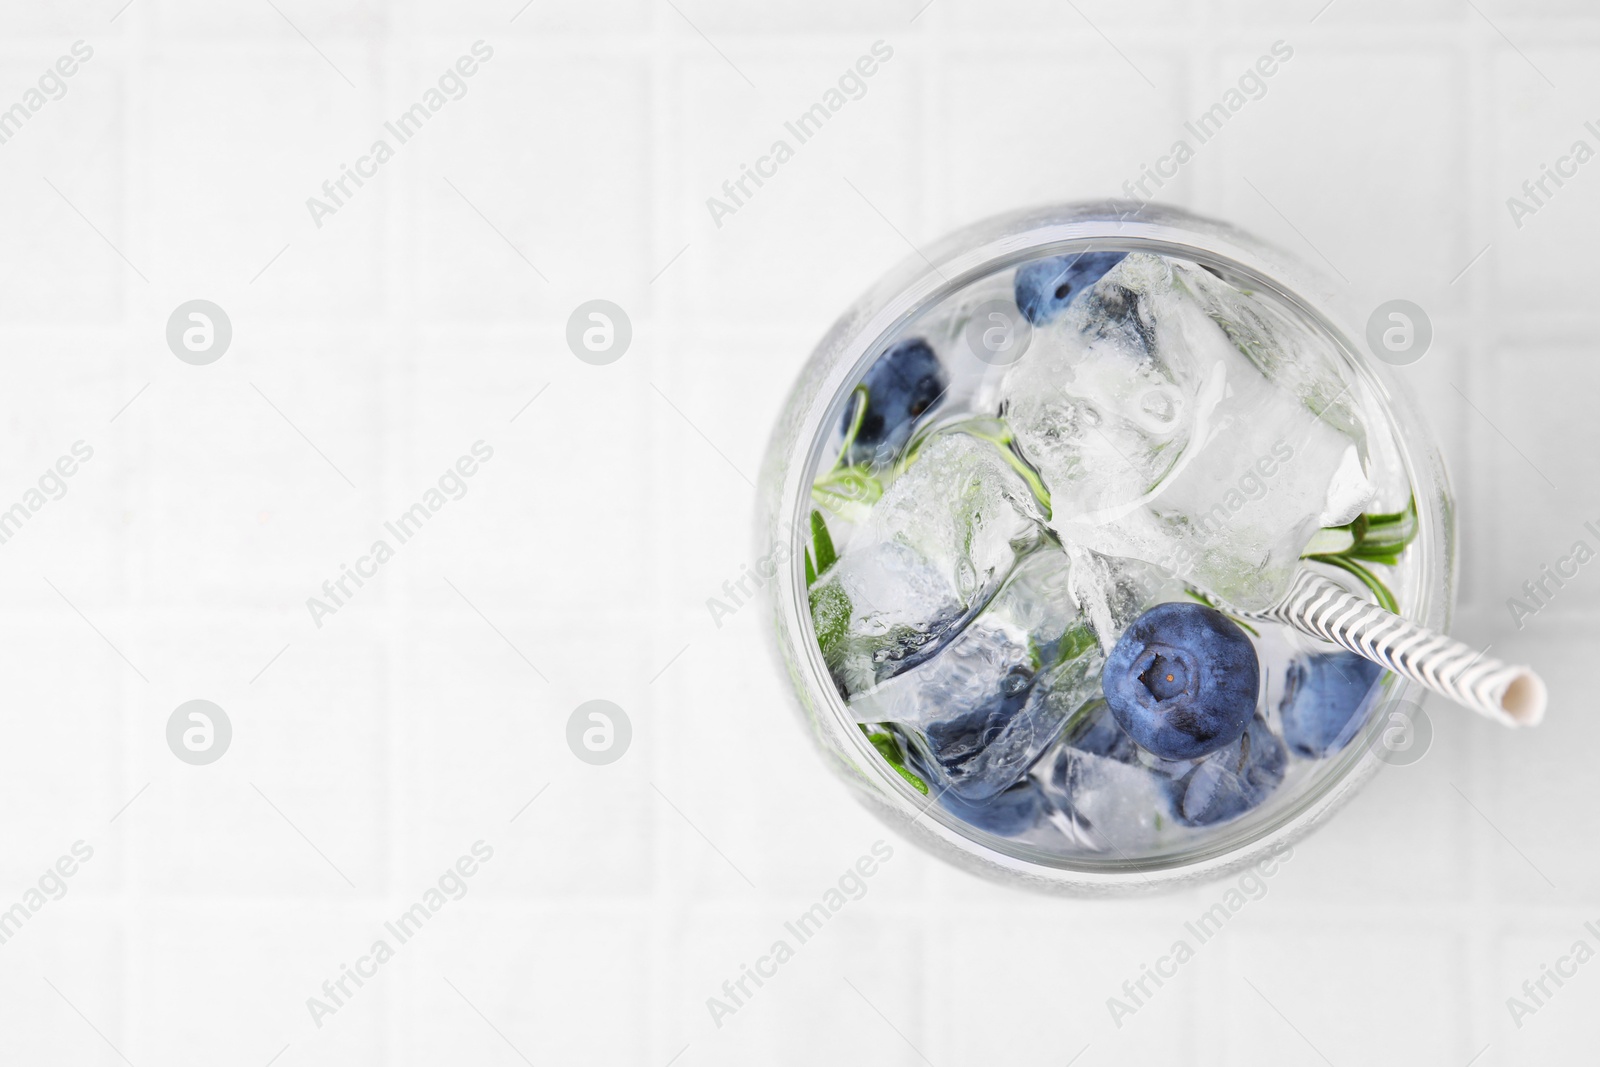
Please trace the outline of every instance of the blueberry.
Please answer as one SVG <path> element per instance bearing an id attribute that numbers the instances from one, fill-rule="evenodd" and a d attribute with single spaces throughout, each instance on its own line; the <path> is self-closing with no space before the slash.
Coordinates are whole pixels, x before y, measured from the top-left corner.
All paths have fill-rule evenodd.
<path id="1" fill-rule="evenodd" d="M 868 392 L 865 414 L 847 459 L 853 464 L 887 460 L 907 442 L 917 419 L 940 402 L 948 384 L 948 375 L 931 347 L 921 338 L 909 338 L 896 343 L 874 363 L 862 380 Z M 855 411 L 853 401 L 842 416 L 841 432 L 848 433 Z"/>
<path id="2" fill-rule="evenodd" d="M 1103 667 L 1102 689 L 1117 723 L 1145 750 L 1166 760 L 1194 759 L 1229 745 L 1244 733 L 1255 710 L 1259 689 L 1259 666 L 1254 647 L 1238 625 L 1216 610 L 1197 603 L 1174 602 L 1157 605 L 1140 615 L 1120 637 Z"/>
<path id="3" fill-rule="evenodd" d="M 1031 781 L 1024 781 L 981 803 L 968 802 L 949 790 L 941 794 L 939 800 L 943 807 L 972 826 L 998 836 L 1013 837 L 1022 834 L 1034 826 L 1042 818 L 1044 805 L 1041 795 Z"/>
<path id="4" fill-rule="evenodd" d="M 1017 268 L 1014 281 L 1014 295 L 1017 306 L 1034 326 L 1042 326 L 1059 317 L 1079 294 L 1089 289 L 1124 258 L 1125 253 L 1105 252 L 1086 252 L 1036 260 Z"/>
<path id="5" fill-rule="evenodd" d="M 1262 718 L 1256 716 L 1250 722 L 1246 731 L 1233 743 L 1200 762 L 1179 785 L 1183 791 L 1174 811 L 1178 821 L 1190 827 L 1209 826 L 1235 818 L 1260 804 L 1283 780 L 1288 757 L 1283 742 L 1276 737 Z"/>
<path id="6" fill-rule="evenodd" d="M 1383 672 L 1383 667 L 1347 651 L 1320 653 L 1297 659 L 1289 666 L 1280 711 L 1284 740 L 1293 753 L 1304 758 L 1323 758 L 1346 747 L 1365 718 L 1360 714 L 1369 704 L 1369 695 Z"/>
<path id="7" fill-rule="evenodd" d="M 997 691 L 976 707 L 952 718 L 926 725 L 923 735 L 924 747 L 936 767 L 935 779 L 949 783 L 950 788 L 967 800 L 986 800 L 1015 779 L 1004 772 L 1017 769 L 997 766 L 996 762 L 1029 750 L 1031 745 L 1019 746 L 1018 730 L 1031 732 L 1031 718 L 1019 718 L 1032 692 L 1037 675 L 1022 667 L 1012 667 L 1003 677 Z"/>

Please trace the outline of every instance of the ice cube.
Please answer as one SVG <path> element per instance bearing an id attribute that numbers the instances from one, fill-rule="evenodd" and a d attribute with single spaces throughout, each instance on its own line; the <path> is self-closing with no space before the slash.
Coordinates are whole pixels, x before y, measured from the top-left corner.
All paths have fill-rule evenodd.
<path id="1" fill-rule="evenodd" d="M 1395 511 L 1404 509 L 1411 490 L 1392 433 L 1375 394 L 1344 368 L 1329 339 L 1286 315 L 1280 308 L 1256 295 L 1245 281 L 1220 277 L 1215 272 L 1184 269 L 1177 272 L 1182 285 L 1243 354 L 1280 389 L 1298 397 L 1309 411 L 1350 437 L 1357 448 L 1345 454 L 1330 491 L 1321 526 L 1345 525 L 1373 503 L 1391 502 Z"/>
<path id="2" fill-rule="evenodd" d="M 922 752 L 940 786 L 952 789 L 966 799 L 981 799 L 994 795 L 1016 781 L 1026 768 L 1015 766 L 1034 754 L 1034 715 L 1022 713 L 1031 696 L 1036 679 L 1026 644 L 1004 628 L 976 622 L 938 654 L 917 667 L 851 699 L 851 710 L 862 723 L 894 722 L 910 728 L 913 744 Z"/>
<path id="3" fill-rule="evenodd" d="M 1140 763 L 1098 755 L 1061 743 L 1035 767 L 1032 777 L 1052 807 L 1055 825 L 1093 851 L 1118 855 L 1134 855 L 1147 852 L 1165 835 L 1173 832 L 1174 787 L 1171 780 Z"/>
<path id="4" fill-rule="evenodd" d="M 922 661 L 959 630 L 976 610 L 957 597 L 951 581 L 926 559 L 904 544 L 884 541 L 848 551 L 809 592 L 810 611 L 822 654 L 836 683 L 845 695 L 865 689 Z"/>
<path id="5" fill-rule="evenodd" d="M 1104 660 L 1065 592 L 1068 564 L 1060 551 L 1046 547 L 1026 560 L 989 607 L 943 648 L 921 664 L 850 698 L 851 713 L 862 723 L 893 722 L 903 727 L 933 785 L 969 802 L 988 800 L 1014 784 L 1052 743 L 1071 714 L 1099 694 L 1099 671 Z"/>
<path id="6" fill-rule="evenodd" d="M 1368 427 L 1357 415 L 1356 392 L 1352 389 L 1329 340 L 1283 312 L 1278 306 L 1262 298 L 1246 280 L 1221 276 L 1217 272 L 1180 265 L 1174 279 L 1238 349 L 1265 376 L 1305 404 L 1308 408 L 1361 444 Z"/>
<path id="7" fill-rule="evenodd" d="M 917 445 L 910 467 L 888 488 L 874 509 L 870 521 L 876 541 L 895 540 L 910 546 L 955 580 L 960 593 L 968 594 L 992 576 L 1007 574 L 1022 548 L 1038 544 L 1042 511 L 1032 491 L 996 444 L 964 432 L 958 427 L 936 432 Z"/>
<path id="8" fill-rule="evenodd" d="M 935 433 L 921 443 L 912 464 L 888 488 L 873 507 L 863 527 L 854 531 L 841 557 L 810 591 L 813 622 L 829 669 L 846 696 L 887 680 L 923 662 L 956 636 L 997 593 L 1022 556 L 1036 548 L 1042 537 L 1042 512 L 1030 488 L 993 443 L 957 431 Z"/>
<path id="9" fill-rule="evenodd" d="M 1199 269 L 1149 254 L 1130 254 L 1057 321 L 1037 333 L 1026 356 L 1008 372 L 999 389 L 1004 412 L 1022 454 L 1037 468 L 1051 497 L 1051 526 L 1063 541 L 1108 556 L 1134 557 L 1181 576 L 1242 609 L 1264 609 L 1282 596 L 1311 535 L 1330 519 L 1357 513 L 1372 495 L 1347 418 L 1317 413 L 1345 412 L 1341 398 L 1295 392 L 1328 389 L 1322 378 L 1300 378 L 1286 369 L 1262 366 L 1241 347 L 1243 333 L 1229 333 L 1213 316 L 1229 309 L 1195 294 L 1224 284 Z M 1249 346 L 1263 348 L 1296 330 L 1295 343 L 1308 348 L 1324 342 L 1287 318 L 1252 323 Z"/>
<path id="10" fill-rule="evenodd" d="M 1102 555 L 1079 544 L 1069 543 L 1064 547 L 1071 562 L 1069 593 L 1088 621 L 1105 655 L 1109 655 L 1126 626 L 1151 606 L 1162 601 L 1181 598 L 1184 594 L 1183 582 L 1140 560 Z"/>

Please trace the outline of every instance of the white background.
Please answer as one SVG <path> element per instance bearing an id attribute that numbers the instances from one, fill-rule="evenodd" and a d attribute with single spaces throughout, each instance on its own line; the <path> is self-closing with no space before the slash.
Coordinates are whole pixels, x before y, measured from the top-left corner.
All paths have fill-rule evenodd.
<path id="1" fill-rule="evenodd" d="M 1593 244 L 1600 231 L 1600 163 L 1591 164 L 1518 229 L 1504 202 L 1600 118 L 1600 24 L 1581 0 L 1285 0 L 931 0 L 630 0 L 391 0 L 73 0 L 6 0 L 0 19 L 0 108 L 12 104 L 78 39 L 95 57 L 0 150 L 1 509 L 81 439 L 95 455 L 1 550 L 0 909 L 14 903 L 79 839 L 95 854 L 0 951 L 0 1063 L 43 1064 L 862 1063 L 1538 1064 L 1592 1060 L 1600 964 L 1587 965 L 1518 1029 L 1505 1002 L 1600 919 L 1600 862 L 1593 849 L 1593 677 L 1600 563 L 1591 563 L 1519 632 L 1504 602 L 1597 521 Z M 1403 296 L 1427 308 L 1437 333 L 1429 355 L 1405 369 L 1452 464 L 1463 532 L 1460 637 L 1543 670 L 1553 696 L 1546 726 L 1516 735 L 1431 704 L 1437 737 L 1423 762 L 1384 772 L 1120 1030 L 1105 1007 L 1224 887 L 1129 903 L 1067 902 L 989 886 L 921 856 L 859 809 L 811 750 L 768 657 L 758 608 L 714 623 L 705 603 L 751 561 L 751 482 L 785 389 L 830 319 L 910 247 L 1000 209 L 1114 194 L 1278 39 L 1295 55 L 1159 197 L 1231 220 L 1346 278 L 1356 308 Z M 880 837 L 895 849 L 867 889 L 719 1029 L 705 1004 Z M 319 230 L 304 204 L 480 38 L 495 58 Z M 704 203 L 880 39 L 894 57 L 744 208 L 715 226 Z M 306 1002 L 479 839 L 495 857 L 337 1013 L 313 1024 Z M 305 604 L 481 438 L 495 453 L 454 500 L 319 629 Z M 635 341 L 613 366 L 581 364 L 563 340 L 571 309 L 598 296 L 628 309 Z M 634 743 L 611 767 L 579 763 L 563 739 L 571 710 L 597 697 L 627 709 Z M 215 365 L 186 366 L 165 347 L 167 316 L 195 297 L 227 309 L 235 340 Z M 235 738 L 219 763 L 191 768 L 166 748 L 168 715 L 194 697 L 226 708 Z"/>

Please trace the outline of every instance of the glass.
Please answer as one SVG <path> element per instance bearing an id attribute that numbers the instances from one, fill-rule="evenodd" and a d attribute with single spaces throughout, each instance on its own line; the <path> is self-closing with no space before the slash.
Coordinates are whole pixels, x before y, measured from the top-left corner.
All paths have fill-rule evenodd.
<path id="1" fill-rule="evenodd" d="M 1375 745 L 1387 724 L 1381 710 L 1407 698 L 1408 684 L 1390 675 L 1354 740 L 1330 757 L 1286 779 L 1271 803 L 1172 846 L 1130 855 L 1113 847 L 1099 854 L 1066 854 L 979 830 L 921 793 L 879 753 L 838 690 L 821 655 L 808 604 L 807 557 L 815 475 L 831 461 L 863 375 L 909 325 L 968 287 L 1037 258 L 1090 251 L 1152 252 L 1202 266 L 1249 289 L 1319 335 L 1340 362 L 1340 371 L 1374 401 L 1416 501 L 1416 537 L 1388 578 L 1401 614 L 1436 629 L 1447 630 L 1455 589 L 1453 507 L 1441 459 L 1406 393 L 1384 365 L 1372 359 L 1353 341 L 1364 334 L 1329 282 L 1291 257 L 1227 225 L 1174 210 L 1099 202 L 1031 210 L 986 220 L 951 235 L 897 267 L 843 314 L 816 348 L 791 392 L 768 448 L 758 492 L 757 556 L 779 563 L 771 589 L 775 642 L 808 728 L 828 761 L 882 819 L 937 855 L 988 877 L 1047 891 L 1082 894 L 1130 892 L 1222 877 L 1307 832 L 1352 795 L 1383 761 Z"/>

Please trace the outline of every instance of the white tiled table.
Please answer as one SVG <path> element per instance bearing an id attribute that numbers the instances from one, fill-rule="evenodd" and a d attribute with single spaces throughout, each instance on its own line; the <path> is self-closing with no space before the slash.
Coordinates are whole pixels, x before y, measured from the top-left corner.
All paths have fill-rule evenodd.
<path id="1" fill-rule="evenodd" d="M 1504 603 L 1597 520 L 1593 242 L 1600 237 L 1600 162 L 1588 165 L 1518 229 L 1504 202 L 1600 118 L 1600 22 L 1581 0 L 1301 0 L 805 1 L 419 0 L 54 0 L 0 11 L 0 109 L 81 39 L 95 55 L 0 151 L 0 339 L 5 345 L 0 510 L 81 439 L 95 455 L 0 551 L 2 910 L 81 839 L 94 854 L 0 949 L 0 1062 L 21 1064 L 844 1063 L 1590 1063 L 1600 964 L 1583 967 L 1518 1029 L 1505 1004 L 1600 918 L 1589 745 L 1600 564 L 1590 564 L 1518 632 Z M 1001 890 L 927 860 L 860 811 L 811 752 L 766 656 L 759 608 L 715 622 L 704 604 L 750 562 L 751 480 L 788 382 L 835 313 L 913 244 L 1020 203 L 1114 195 L 1279 39 L 1295 54 L 1159 197 L 1234 221 L 1346 276 L 1355 307 L 1405 296 L 1433 316 L 1435 349 L 1406 370 L 1452 463 L 1464 536 L 1460 635 L 1546 672 L 1553 711 L 1540 731 L 1516 736 L 1435 706 L 1436 740 L 1425 761 L 1384 773 L 1120 1029 L 1105 1004 L 1219 898 L 1221 887 L 1143 902 L 1070 903 Z M 304 604 L 480 439 L 495 450 L 467 487 L 319 629 Z M 305 204 L 480 38 L 494 59 L 319 230 Z M 719 1027 L 705 1005 L 880 837 L 896 850 L 866 889 Z M 720 228 L 704 205 L 879 39 L 894 50 L 866 87 Z M 495 856 L 319 1028 L 306 1005 L 480 839 Z M 598 296 L 628 309 L 634 347 L 611 367 L 580 364 L 563 341 L 569 311 Z M 180 364 L 163 342 L 172 308 L 201 296 L 228 310 L 234 347 L 208 368 Z M 228 710 L 234 745 L 214 766 L 184 766 L 165 747 L 167 716 L 196 696 Z M 582 765 L 563 742 L 569 713 L 593 697 L 627 709 L 633 747 L 609 767 Z"/>

